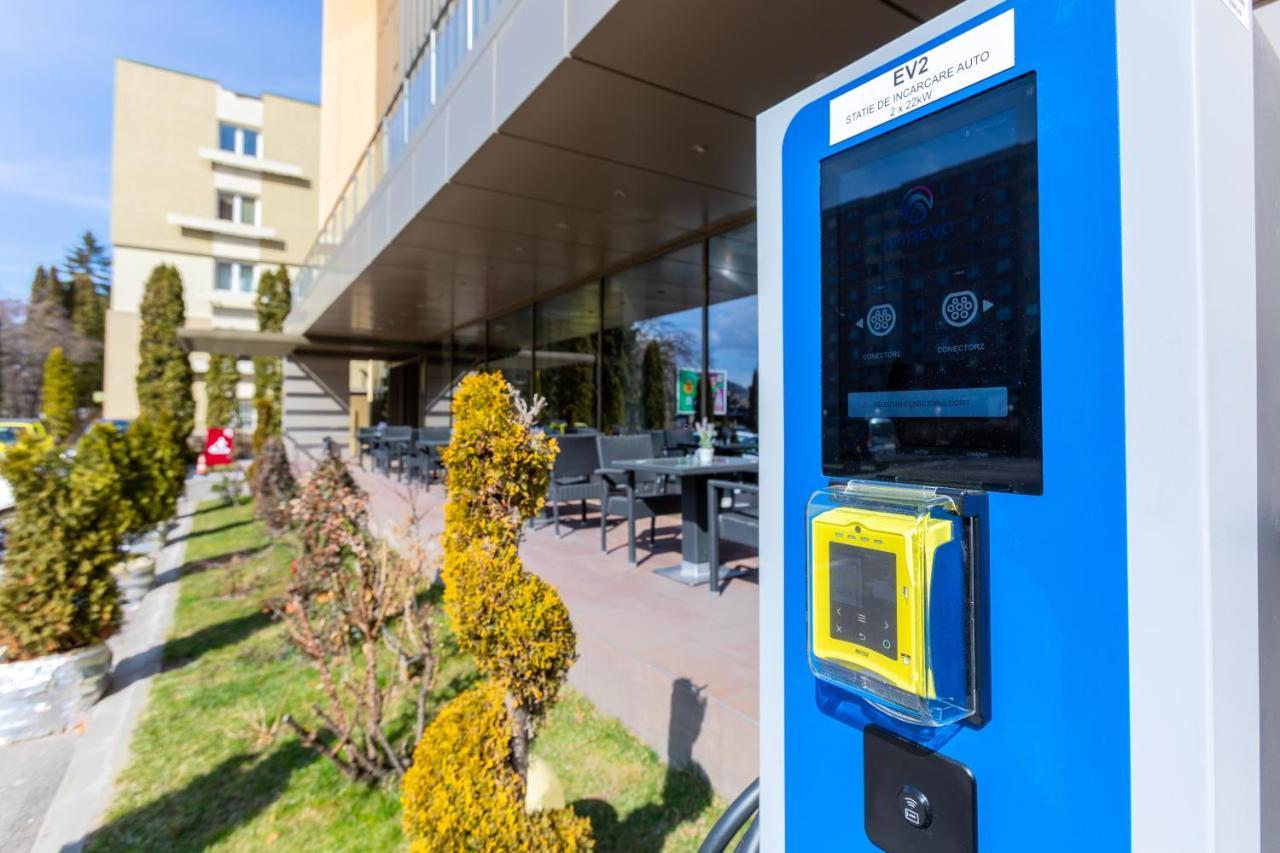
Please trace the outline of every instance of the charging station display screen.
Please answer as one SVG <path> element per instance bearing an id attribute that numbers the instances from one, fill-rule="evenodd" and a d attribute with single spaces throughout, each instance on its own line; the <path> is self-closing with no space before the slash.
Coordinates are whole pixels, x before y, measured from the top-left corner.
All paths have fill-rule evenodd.
<path id="1" fill-rule="evenodd" d="M 832 639 L 854 643 L 892 658 L 896 658 L 897 635 L 896 560 L 894 553 L 834 542 L 829 545 L 830 613 L 830 635 Z"/>
<path id="2" fill-rule="evenodd" d="M 1042 493 L 1036 76 L 1031 73 L 825 159 L 821 165 L 823 341 L 823 462 L 826 475 L 868 477 L 1031 493 Z"/>

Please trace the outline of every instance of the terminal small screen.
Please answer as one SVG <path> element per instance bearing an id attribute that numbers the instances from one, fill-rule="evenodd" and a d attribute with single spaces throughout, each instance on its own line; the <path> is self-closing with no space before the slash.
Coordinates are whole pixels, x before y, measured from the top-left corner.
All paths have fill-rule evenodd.
<path id="1" fill-rule="evenodd" d="M 823 462 L 826 475 L 865 477 L 1041 494 L 1042 489 L 1038 187 L 1035 74 L 1029 74 L 829 157 L 821 163 L 823 337 Z"/>
<path id="2" fill-rule="evenodd" d="M 834 542 L 829 544 L 830 607 L 830 635 L 832 639 L 854 643 L 891 658 L 897 658 L 897 641 L 896 558 L 893 553 Z"/>

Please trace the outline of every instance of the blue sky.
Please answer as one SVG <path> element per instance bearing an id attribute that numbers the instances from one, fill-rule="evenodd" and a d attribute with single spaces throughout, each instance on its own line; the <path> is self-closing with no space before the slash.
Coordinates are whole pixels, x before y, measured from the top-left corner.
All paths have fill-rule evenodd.
<path id="1" fill-rule="evenodd" d="M 110 0 L 45 0 L 5 3 L 0 34 L 0 113 L 5 131 L 0 132 L 0 298 L 25 298 L 36 265 L 57 262 L 87 227 L 108 244 L 114 59 L 119 56 L 215 79 L 230 89 L 247 94 L 275 93 L 318 103 L 320 87 L 321 0 L 168 0 Z"/>

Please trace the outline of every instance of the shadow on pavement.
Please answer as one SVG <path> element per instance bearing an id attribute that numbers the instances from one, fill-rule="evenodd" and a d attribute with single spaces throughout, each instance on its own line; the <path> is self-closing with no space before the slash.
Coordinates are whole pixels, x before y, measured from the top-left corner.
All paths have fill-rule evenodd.
<path id="1" fill-rule="evenodd" d="M 200 850 L 211 846 L 270 806 L 286 788 L 293 773 L 315 760 L 317 754 L 291 739 L 264 756 L 240 754 L 228 758 L 209 771 L 197 777 L 180 789 L 165 794 L 145 805 L 111 820 L 80 842 L 91 850 L 145 849 L 158 850 Z M 77 844 L 64 846 L 63 851 L 79 849 Z"/>
<path id="2" fill-rule="evenodd" d="M 636 853 L 656 853 L 663 849 L 666 837 L 681 824 L 697 817 L 712 803 L 714 793 L 706 774 L 692 758 L 693 746 L 700 734 L 707 702 L 700 689 L 685 677 L 672 684 L 666 770 L 660 803 L 644 806 L 629 813 L 621 820 L 611 803 L 596 799 L 585 799 L 571 803 L 574 810 L 591 821 L 597 850 Z"/>

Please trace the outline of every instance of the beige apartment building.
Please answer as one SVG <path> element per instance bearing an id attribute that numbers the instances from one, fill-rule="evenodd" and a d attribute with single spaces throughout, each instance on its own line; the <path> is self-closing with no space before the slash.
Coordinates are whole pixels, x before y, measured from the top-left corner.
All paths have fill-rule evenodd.
<path id="1" fill-rule="evenodd" d="M 147 278 L 159 263 L 173 264 L 183 276 L 187 329 L 251 333 L 257 330 L 255 304 L 257 281 L 262 272 L 283 264 L 295 275 L 316 235 L 320 121 L 318 105 L 267 93 L 258 97 L 235 93 L 208 79 L 121 59 L 116 62 L 111 229 L 114 258 L 114 280 L 106 327 L 104 417 L 132 419 L 139 412 L 135 384 L 140 329 L 139 308 Z M 253 426 L 251 352 L 239 361 L 240 428 Z M 197 431 L 204 428 L 203 374 L 209 361 L 206 352 L 190 353 L 196 374 Z"/>

